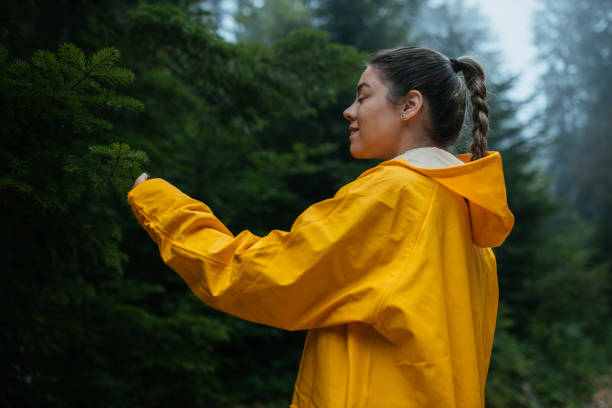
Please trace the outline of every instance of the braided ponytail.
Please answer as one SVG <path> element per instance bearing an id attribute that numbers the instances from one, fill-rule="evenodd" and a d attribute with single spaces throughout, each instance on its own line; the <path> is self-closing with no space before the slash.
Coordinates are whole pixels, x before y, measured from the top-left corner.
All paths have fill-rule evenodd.
<path id="1" fill-rule="evenodd" d="M 456 67 L 454 67 L 456 71 L 462 71 L 470 95 L 470 99 L 472 106 L 472 120 L 473 124 L 472 131 L 472 135 L 473 139 L 470 148 L 472 154 L 471 161 L 483 158 L 487 149 L 487 142 L 486 138 L 488 131 L 489 124 L 488 113 L 488 107 L 486 103 L 486 97 L 487 93 L 485 85 L 485 74 L 483 68 L 475 59 L 468 57 L 461 57 L 456 60 Z"/>

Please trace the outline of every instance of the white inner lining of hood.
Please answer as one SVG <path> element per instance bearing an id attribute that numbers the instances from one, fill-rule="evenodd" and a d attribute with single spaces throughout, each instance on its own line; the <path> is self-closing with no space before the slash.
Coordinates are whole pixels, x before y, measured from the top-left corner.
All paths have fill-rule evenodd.
<path id="1" fill-rule="evenodd" d="M 464 164 L 465 163 L 446 150 L 435 147 L 423 147 L 421 148 L 417 148 L 411 149 L 393 158 L 393 160 L 398 159 L 403 159 L 413 166 L 421 168 L 439 168 L 450 167 Z"/>

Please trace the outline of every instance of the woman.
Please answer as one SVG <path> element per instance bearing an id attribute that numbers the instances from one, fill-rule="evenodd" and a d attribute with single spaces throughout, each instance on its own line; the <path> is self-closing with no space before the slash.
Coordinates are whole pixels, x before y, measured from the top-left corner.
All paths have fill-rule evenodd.
<path id="1" fill-rule="evenodd" d="M 374 56 L 358 82 L 356 100 L 343 114 L 350 123 L 350 153 L 356 158 L 378 158 L 384 161 L 340 189 L 333 197 L 313 205 L 298 217 L 289 232 L 275 230 L 261 238 L 245 230 L 235 236 L 214 216 L 208 206 L 187 196 L 163 180 L 139 177 L 127 197 L 137 218 L 158 245 L 163 260 L 181 276 L 200 299 L 214 308 L 248 320 L 289 330 L 308 329 L 291 408 L 392 407 L 484 407 L 484 389 L 494 333 L 498 296 L 495 259 L 491 247 L 501 245 L 515 222 L 507 206 L 500 154 L 485 151 L 488 122 L 483 69 L 468 56 L 453 61 L 433 50 L 409 47 L 383 51 Z M 456 140 L 462 130 L 467 89 L 458 73 L 463 72 L 473 107 L 472 154 L 454 156 L 445 149 Z"/>

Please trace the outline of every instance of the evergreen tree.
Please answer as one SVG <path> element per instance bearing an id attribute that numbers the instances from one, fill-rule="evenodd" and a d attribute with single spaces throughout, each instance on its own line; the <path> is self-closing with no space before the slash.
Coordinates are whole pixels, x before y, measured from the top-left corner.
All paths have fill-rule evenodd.
<path id="1" fill-rule="evenodd" d="M 311 5 L 317 18 L 316 26 L 324 29 L 330 32 L 331 39 L 339 43 L 353 45 L 362 51 L 372 52 L 385 48 L 403 45 L 411 38 L 413 23 L 411 16 L 417 13 L 425 2 L 421 0 L 386 0 L 374 2 L 362 0 L 332 0 L 330 1 L 312 1 Z"/>
<path id="2" fill-rule="evenodd" d="M 123 204 L 125 191 L 139 170 L 133 160 L 145 157 L 127 149 L 126 142 L 146 151 L 151 160 L 147 167 L 153 175 L 162 175 L 192 195 L 207 201 L 234 232 L 247 227 L 262 234 L 273 228 L 287 228 L 312 197 L 312 187 L 333 194 L 334 182 L 320 186 L 311 179 L 321 173 L 336 181 L 342 176 L 328 172 L 340 166 L 325 159 L 333 145 L 326 140 L 265 132 L 270 124 L 295 118 L 312 121 L 318 109 L 330 103 L 351 78 L 346 76 L 347 67 L 357 67 L 362 57 L 353 50 L 330 43 L 323 32 L 301 31 L 270 47 L 226 44 L 202 24 L 202 15 L 187 4 L 182 8 L 163 4 L 118 5 L 107 12 L 91 3 L 68 3 L 75 17 L 63 27 L 29 26 L 22 22 L 36 19 L 45 3 L 26 12 L 9 4 L 4 36 L 8 48 L 25 54 L 24 45 L 69 40 L 94 50 L 105 43 L 121 47 L 124 62 L 139 78 L 129 92 L 146 103 L 147 110 L 136 115 L 114 109 L 89 114 L 71 100 L 62 112 L 47 109 L 27 146 L 48 152 L 49 158 L 16 163 L 6 173 L 47 180 L 40 191 L 62 192 L 61 188 L 74 189 L 81 195 L 74 195 L 62 216 L 43 212 L 25 199 L 10 198 L 4 213 L 13 245 L 5 246 L 11 278 L 5 288 L 5 319 L 8 329 L 1 347 L 10 358 L 12 392 L 4 397 L 9 405 L 24 400 L 31 405 L 131 406 L 136 405 L 231 406 L 242 401 L 286 404 L 290 398 L 304 335 L 295 336 L 221 315 L 197 301 L 180 279 L 160 262 L 159 255 Z M 100 94 L 105 106 L 135 101 L 94 85 L 81 99 L 93 105 Z M 20 127 L 19 109 L 3 118 L 3 128 Z M 87 134 L 83 128 L 96 124 L 107 127 Z M 39 106 L 32 98 L 30 116 L 36 116 Z M 3 154 L 16 155 L 16 146 L 10 145 Z M 39 273 L 49 273 L 53 280 L 40 280 Z M 65 97 L 61 93 L 47 104 L 51 105 Z M 114 183 L 121 187 L 118 195 L 109 187 Z M 49 97 L 42 87 L 38 99 Z M 14 250 L 24 240 L 28 245 Z M 37 230 L 36 240 L 28 235 Z"/>
<path id="3" fill-rule="evenodd" d="M 594 227 L 590 243 L 597 252 L 597 260 L 608 264 L 608 276 L 612 279 L 612 239 L 608 232 L 612 226 L 612 218 L 609 209 L 612 204 L 612 143 L 609 136 L 612 125 L 612 103 L 609 96 L 612 91 L 612 53 L 609 48 L 612 41 L 612 3 L 604 1 L 592 0 L 581 2 L 561 1 L 557 2 L 541 0 L 545 10 L 538 15 L 536 32 L 540 55 L 545 62 L 545 69 L 540 88 L 546 98 L 546 103 L 540 119 L 542 136 L 555 141 L 556 145 L 551 155 L 550 166 L 556 176 L 555 191 L 562 199 L 570 215 L 578 216 Z"/>
<path id="4" fill-rule="evenodd" d="M 7 365 L 7 390 L 1 397 L 5 405 L 46 406 L 80 405 L 90 398 L 102 406 L 113 402 L 112 396 L 123 387 L 134 386 L 134 377 L 123 377 L 120 364 L 129 359 L 130 347 L 124 348 L 125 354 L 99 353 L 101 343 L 123 342 L 132 335 L 131 324 L 145 332 L 153 330 L 151 326 L 160 322 L 132 303 L 163 290 L 158 284 L 139 288 L 132 280 L 122 280 L 125 255 L 120 249 L 121 229 L 116 217 L 125 207 L 118 204 L 147 159 L 146 155 L 117 140 L 109 119 L 110 111 L 130 116 L 129 111 L 142 111 L 143 105 L 139 100 L 119 94 L 116 89 L 134 82 L 134 73 L 116 65 L 120 55 L 118 50 L 112 47 L 99 50 L 89 57 L 73 44 L 65 42 L 56 53 L 42 50 L 35 51 L 30 62 L 19 59 L 9 60 L 6 48 L 0 45 L 0 84 L 3 109 L 0 116 L 3 132 L 1 148 L 2 166 L 0 186 L 3 196 L 0 214 L 6 232 L 2 237 L 2 256 L 4 267 L 2 291 L 2 349 Z M 96 366 L 87 378 L 81 375 L 84 367 Z"/>
<path id="5" fill-rule="evenodd" d="M 252 0 L 237 0 L 237 6 L 233 17 L 238 27 L 235 31 L 237 40 L 241 42 L 255 42 L 270 45 L 286 36 L 292 31 L 312 27 L 312 13 L 303 0 L 266 0 L 261 2 L 257 2 Z"/>

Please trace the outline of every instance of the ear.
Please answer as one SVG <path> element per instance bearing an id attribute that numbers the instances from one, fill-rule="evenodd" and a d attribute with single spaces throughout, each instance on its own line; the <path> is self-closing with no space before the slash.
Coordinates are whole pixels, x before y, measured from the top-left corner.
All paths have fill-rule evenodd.
<path id="1" fill-rule="evenodd" d="M 402 120 L 408 120 L 418 115 L 421 110 L 422 110 L 424 101 L 423 96 L 420 91 L 416 90 L 410 90 L 406 95 L 403 102 L 401 106 L 401 112 L 400 112 Z"/>

